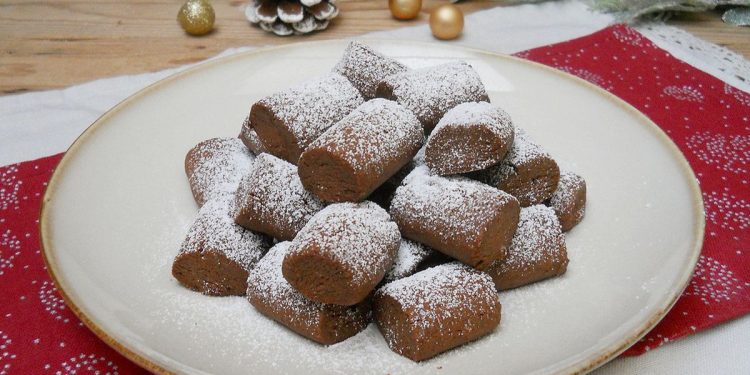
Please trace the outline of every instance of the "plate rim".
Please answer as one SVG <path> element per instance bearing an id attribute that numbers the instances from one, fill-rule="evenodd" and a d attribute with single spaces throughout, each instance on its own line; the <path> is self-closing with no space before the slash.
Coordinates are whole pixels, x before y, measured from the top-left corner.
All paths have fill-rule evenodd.
<path id="1" fill-rule="evenodd" d="M 558 373 L 575 374 L 586 373 L 600 367 L 630 347 L 651 330 L 666 316 L 688 285 L 701 253 L 705 232 L 705 217 L 703 197 L 695 174 L 684 155 L 668 135 L 653 121 L 633 106 L 606 90 L 584 79 L 537 62 L 514 56 L 476 48 L 410 40 L 394 40 L 370 38 L 348 38 L 297 42 L 283 45 L 262 47 L 226 56 L 206 60 L 154 82 L 121 101 L 104 113 L 85 129 L 66 150 L 49 180 L 41 202 L 39 228 L 40 242 L 44 263 L 52 281 L 67 306 L 97 337 L 117 352 L 146 370 L 159 374 L 172 374 L 176 373 L 143 354 L 137 349 L 120 342 L 90 318 L 91 312 L 84 311 L 68 293 L 66 288 L 71 288 L 64 280 L 64 276 L 57 267 L 49 213 L 49 202 L 54 198 L 57 184 L 65 178 L 65 168 L 75 156 L 76 151 L 84 145 L 94 132 L 106 124 L 108 119 L 127 107 L 131 103 L 171 82 L 230 61 L 279 49 L 295 49 L 304 46 L 342 43 L 353 40 L 359 40 L 365 42 L 411 44 L 462 50 L 533 66 L 551 73 L 594 91 L 611 102 L 638 118 L 640 124 L 650 130 L 672 155 L 680 166 L 681 172 L 687 177 L 693 203 L 695 223 L 695 240 L 692 244 L 688 267 L 683 270 L 664 303 L 658 305 L 657 311 L 627 335 L 604 348 L 559 370 Z"/>

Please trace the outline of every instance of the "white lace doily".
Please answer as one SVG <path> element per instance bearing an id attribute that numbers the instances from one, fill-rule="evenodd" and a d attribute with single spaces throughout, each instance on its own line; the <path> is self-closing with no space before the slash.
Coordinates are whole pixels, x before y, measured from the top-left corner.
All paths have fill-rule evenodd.
<path id="1" fill-rule="evenodd" d="M 635 25 L 636 29 L 661 48 L 666 50 L 677 58 L 722 80 L 737 88 L 750 93 L 750 61 L 746 60 L 743 56 L 728 49 L 701 39 L 681 29 L 659 23 L 652 22 Z"/>

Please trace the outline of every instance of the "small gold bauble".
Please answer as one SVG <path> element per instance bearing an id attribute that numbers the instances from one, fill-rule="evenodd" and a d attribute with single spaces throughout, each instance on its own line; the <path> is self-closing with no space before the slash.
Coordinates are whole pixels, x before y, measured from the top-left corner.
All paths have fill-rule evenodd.
<path id="1" fill-rule="evenodd" d="M 192 35 L 203 35 L 209 33 L 213 28 L 215 16 L 214 10 L 208 0 L 188 0 L 179 10 L 177 18 L 182 28 L 188 33 Z"/>
<path id="2" fill-rule="evenodd" d="M 407 20 L 416 18 L 421 10 L 422 4 L 422 0 L 389 0 L 389 7 L 392 14 L 394 18 L 402 20 Z"/>
<path id="3" fill-rule="evenodd" d="M 462 11 L 454 5 L 450 4 L 446 4 L 438 7 L 433 10 L 430 15 L 430 28 L 433 35 L 439 39 L 453 39 L 459 36 L 462 31 L 464 23 L 464 19 Z"/>

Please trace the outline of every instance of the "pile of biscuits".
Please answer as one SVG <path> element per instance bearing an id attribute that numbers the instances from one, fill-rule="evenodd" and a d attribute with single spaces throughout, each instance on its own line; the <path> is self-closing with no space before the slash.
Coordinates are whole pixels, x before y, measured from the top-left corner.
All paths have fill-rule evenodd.
<path id="1" fill-rule="evenodd" d="M 410 69 L 360 43 L 352 42 L 335 68 L 327 74 L 266 97 L 253 104 L 238 138 L 216 138 L 203 141 L 188 152 L 184 166 L 195 201 L 201 207 L 173 263 L 172 274 L 183 286 L 210 296 L 245 295 L 255 309 L 299 334 L 321 344 L 333 344 L 358 334 L 374 320 L 392 350 L 417 362 L 491 333 L 499 325 L 501 308 L 497 293 L 565 273 L 568 261 L 564 233 L 583 220 L 586 186 L 580 175 L 560 170 L 554 159 L 513 122 L 506 112 L 491 103 L 479 76 L 468 63 L 458 61 L 421 69 Z"/>

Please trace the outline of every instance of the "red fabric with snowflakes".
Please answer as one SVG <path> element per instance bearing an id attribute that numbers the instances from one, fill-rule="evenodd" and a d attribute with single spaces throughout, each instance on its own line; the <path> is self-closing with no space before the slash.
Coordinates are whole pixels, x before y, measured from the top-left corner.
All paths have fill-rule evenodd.
<path id="1" fill-rule="evenodd" d="M 0 295 L 0 374 L 114 374 L 146 372 L 120 355 L 101 341 L 78 320 L 61 299 L 47 273 L 40 250 L 38 223 L 41 200 L 46 185 L 62 154 L 0 168 L 0 282 L 3 286 L 3 291 Z"/>
<path id="2" fill-rule="evenodd" d="M 611 92 L 640 110 L 661 127 L 680 148 L 698 177 L 705 203 L 706 217 L 706 232 L 702 252 L 694 276 L 686 290 L 668 315 L 643 339 L 626 351 L 625 355 L 637 355 L 667 342 L 750 312 L 750 94 L 741 91 L 673 57 L 633 29 L 621 25 L 608 28 L 585 37 L 520 53 L 519 56 L 551 66 L 583 78 Z"/>
<path id="3" fill-rule="evenodd" d="M 664 320 L 643 339 L 627 351 L 625 355 L 636 355 L 669 341 L 750 312 L 750 172 L 750 96 L 678 60 L 657 47 L 637 32 L 624 26 L 614 26 L 583 38 L 519 53 L 522 57 L 552 66 L 590 81 L 608 90 L 639 109 L 665 130 L 686 156 L 700 181 L 707 212 L 706 235 L 702 254 L 695 274 L 684 294 Z M 0 168 L 0 281 L 5 286 L 0 298 L 0 375 L 16 373 L 52 374 L 134 373 L 145 372 L 100 341 L 80 323 L 64 304 L 47 275 L 39 249 L 38 218 L 42 192 L 61 154 Z"/>

